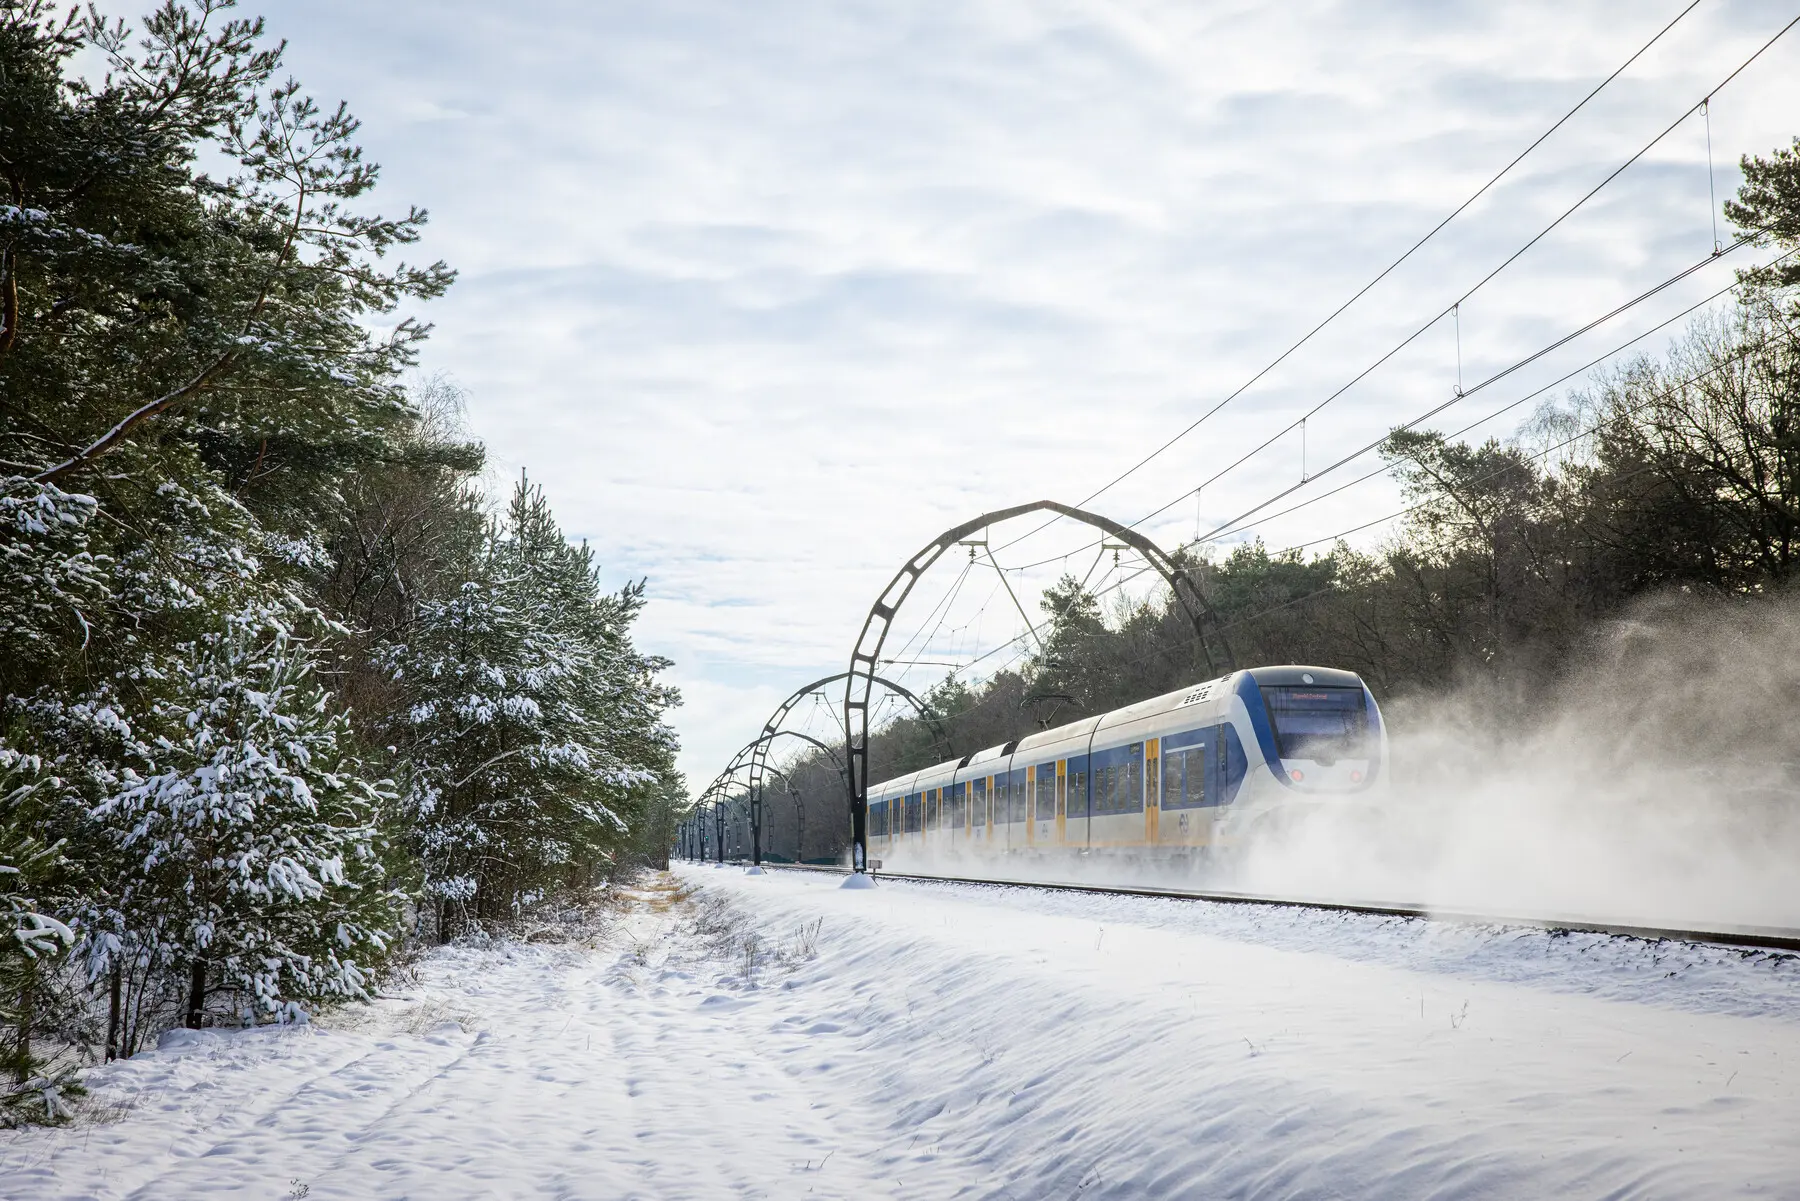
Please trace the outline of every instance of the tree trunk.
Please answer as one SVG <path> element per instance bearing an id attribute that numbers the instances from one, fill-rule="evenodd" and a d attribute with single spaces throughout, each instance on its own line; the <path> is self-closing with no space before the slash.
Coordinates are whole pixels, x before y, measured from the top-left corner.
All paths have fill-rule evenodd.
<path id="1" fill-rule="evenodd" d="M 14 1060 L 14 1075 L 16 1083 L 23 1085 L 30 1079 L 32 1063 L 30 1051 L 32 1027 L 34 1023 L 35 972 L 28 962 L 20 987 L 16 1056 Z"/>
<path id="2" fill-rule="evenodd" d="M 110 972 L 108 1023 L 105 1054 L 105 1061 L 110 1062 L 120 1057 L 121 1041 L 120 1042 L 122 970 L 116 961 Z"/>
<path id="3" fill-rule="evenodd" d="M 190 971 L 189 993 L 187 1003 L 185 1024 L 188 1029 L 198 1029 L 202 1028 L 207 974 L 205 960 L 198 958 L 191 960 Z"/>

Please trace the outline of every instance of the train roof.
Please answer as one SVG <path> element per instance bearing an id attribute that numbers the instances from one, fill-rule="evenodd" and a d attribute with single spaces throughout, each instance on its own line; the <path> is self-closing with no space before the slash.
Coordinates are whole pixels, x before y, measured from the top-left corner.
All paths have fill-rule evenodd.
<path id="1" fill-rule="evenodd" d="M 1249 669 L 1247 673 L 1260 685 L 1295 685 L 1316 684 L 1322 686 L 1338 686 L 1361 687 L 1364 683 L 1357 673 L 1340 669 L 1303 665 L 1282 665 Z"/>

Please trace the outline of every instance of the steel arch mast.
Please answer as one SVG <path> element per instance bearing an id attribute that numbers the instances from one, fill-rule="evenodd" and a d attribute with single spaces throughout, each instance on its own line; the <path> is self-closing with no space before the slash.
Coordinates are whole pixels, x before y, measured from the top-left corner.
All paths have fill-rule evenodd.
<path id="1" fill-rule="evenodd" d="M 798 789 L 787 775 L 778 768 L 768 768 L 768 772 L 780 780 L 792 799 L 794 805 L 796 836 L 794 863 L 804 865 L 804 852 L 805 820 L 803 799 Z"/>
<path id="2" fill-rule="evenodd" d="M 753 867 L 760 868 L 762 863 L 763 772 L 771 769 L 766 767 L 767 748 L 779 737 L 797 738 L 812 745 L 824 753 L 838 770 L 848 792 L 850 781 L 847 763 L 834 747 L 817 738 L 799 731 L 787 730 L 773 730 L 764 733 L 739 752 L 730 771 L 735 771 L 746 752 L 752 755 L 748 781 L 747 802 L 750 807 Z"/>
<path id="3" fill-rule="evenodd" d="M 711 801 L 715 806 L 715 824 L 720 844 L 714 848 L 722 853 L 717 861 L 722 862 L 724 819 L 722 814 L 723 796 L 735 776 L 749 766 L 748 757 L 757 751 L 764 750 L 777 737 L 790 737 L 809 743 L 823 752 L 832 762 L 846 782 L 847 791 L 849 779 L 846 762 L 835 747 L 813 736 L 798 731 L 778 730 L 761 735 L 740 749 L 727 766 L 696 799 L 694 806 L 696 814 Z M 746 798 L 751 826 L 752 849 L 755 867 L 761 864 L 760 837 L 761 814 L 760 789 L 758 785 L 747 789 Z"/>
<path id="4" fill-rule="evenodd" d="M 1209 674 L 1216 674 L 1220 658 L 1229 663 L 1233 656 L 1198 587 L 1183 565 L 1142 534 L 1107 517 L 1051 500 L 1040 500 L 984 514 L 941 533 L 904 564 L 871 607 L 853 651 L 845 676 L 844 725 L 849 770 L 853 843 L 852 867 L 859 876 L 867 871 L 867 816 L 869 713 L 879 656 L 894 618 L 921 576 L 951 548 L 974 532 L 1032 512 L 1049 511 L 1101 530 L 1133 549 L 1161 575 L 1192 622 Z M 1209 639 L 1217 642 L 1222 654 L 1216 659 Z"/>
<path id="5" fill-rule="evenodd" d="M 832 683 L 846 678 L 850 672 L 839 672 L 816 680 L 796 690 L 777 707 L 765 723 L 762 737 L 752 743 L 749 783 L 753 813 L 753 858 L 756 865 L 761 863 L 761 839 L 762 779 L 767 767 L 769 749 L 783 722 L 795 706 L 808 695 L 821 692 Z M 939 715 L 917 696 L 896 682 L 877 675 L 871 677 L 872 681 L 908 701 L 926 724 L 930 727 L 946 758 L 956 758 L 956 752 Z M 846 772 L 847 763 L 833 755 L 842 774 Z M 854 805 L 854 792 L 846 773 L 847 792 Z M 808 738 L 818 746 L 823 744 Z"/>

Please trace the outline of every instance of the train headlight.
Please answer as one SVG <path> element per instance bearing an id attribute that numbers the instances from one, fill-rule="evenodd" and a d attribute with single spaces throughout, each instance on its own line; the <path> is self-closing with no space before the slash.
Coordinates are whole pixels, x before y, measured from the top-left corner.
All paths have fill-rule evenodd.
<path id="1" fill-rule="evenodd" d="M 1290 774 L 1291 778 L 1297 782 L 1302 781 L 1304 778 L 1303 772 L 1298 769 L 1291 769 Z"/>
<path id="2" fill-rule="evenodd" d="M 1359 770 L 1352 770 L 1350 774 L 1351 781 L 1354 783 L 1360 783 L 1363 778 L 1363 773 Z"/>

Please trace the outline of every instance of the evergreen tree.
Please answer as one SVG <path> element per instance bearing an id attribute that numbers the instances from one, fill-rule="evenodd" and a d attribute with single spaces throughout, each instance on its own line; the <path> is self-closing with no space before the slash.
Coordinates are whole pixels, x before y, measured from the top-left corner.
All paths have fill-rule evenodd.
<path id="1" fill-rule="evenodd" d="M 158 997 L 204 946 L 217 984 L 241 989 L 271 1010 L 352 991 L 393 910 L 368 861 L 372 772 L 359 766 L 342 716 L 285 630 L 329 566 L 324 531 L 342 504 L 341 481 L 407 455 L 416 417 L 397 385 L 425 328 L 408 319 L 378 336 L 366 319 L 442 291 L 446 269 L 382 266 L 387 251 L 416 239 L 424 213 L 391 220 L 349 210 L 377 179 L 353 142 L 357 124 L 341 109 L 323 111 L 290 82 L 272 86 L 281 52 L 264 44 L 262 22 L 228 19 L 229 0 L 162 3 L 135 31 L 92 10 L 62 17 L 40 0 L 0 8 L 0 136 L 10 203 L 0 207 L 0 612 L 0 748 L 36 755 L 64 786 L 26 806 L 7 796 L 0 820 L 36 846 L 63 839 L 66 887 L 50 910 L 77 935 L 80 966 L 109 993 L 109 1049 L 128 1050 L 157 1019 Z M 181 841 L 173 833 L 224 771 L 251 790 L 222 805 L 241 822 Z M 282 847 L 265 905 L 234 895 L 213 863 L 223 855 L 247 871 Z M 311 820 L 259 795 L 287 782 L 318 805 Z M 264 750 L 282 723 L 293 723 L 290 750 L 313 768 Z M 105 78 L 88 83 L 69 67 L 85 51 L 107 65 Z M 203 152 L 239 165 L 223 180 L 198 170 Z M 188 903 L 187 882 L 222 888 Z M 267 714 L 252 714 L 254 696 L 279 700 Z M 276 775 L 255 784 L 252 761 Z M 45 1012 L 48 991 L 24 1008 Z M 436 460 L 469 461 L 457 447 Z"/>
<path id="2" fill-rule="evenodd" d="M 95 1044 L 127 1056 L 174 1016 L 197 1023 L 217 996 L 254 1020 L 292 1018 L 313 1004 L 361 995 L 399 920 L 401 891 L 424 880 L 434 902 L 471 901 L 470 916 L 498 917 L 606 871 L 674 780 L 672 737 L 660 718 L 675 698 L 629 638 L 643 590 L 601 591 L 590 554 L 564 540 L 540 492 L 523 486 L 504 522 L 490 526 L 471 480 L 483 454 L 445 415 L 450 389 L 401 385 L 428 328 L 399 310 L 445 290 L 449 269 L 390 261 L 421 235 L 423 209 L 388 218 L 361 210 L 379 175 L 356 144 L 357 121 L 278 78 L 281 51 L 228 0 L 165 0 L 134 29 L 90 9 L 61 16 L 47 0 L 18 0 L 0 11 L 0 549 L 0 767 L 11 773 L 0 793 L 0 1063 L 37 1117 L 56 1116 L 59 1082 L 48 1048 Z M 386 782 L 385 743 L 407 743 L 405 804 Z"/>
<path id="3" fill-rule="evenodd" d="M 46 993 L 56 984 L 55 969 L 75 940 L 68 924 L 47 912 L 68 898 L 57 896 L 63 864 L 62 843 L 45 843 L 30 822 L 35 802 L 53 781 L 44 777 L 37 761 L 0 746 L 0 1041 L 0 1126 L 57 1120 L 65 1114 L 66 1098 L 78 1090 L 63 1071 L 38 1053 L 33 1041 L 46 1021 Z"/>
<path id="4" fill-rule="evenodd" d="M 405 796 L 443 937 L 468 920 L 505 918 L 562 884 L 578 883 L 604 867 L 627 838 L 633 789 L 651 789 L 669 761 L 672 736 L 660 720 L 675 694 L 654 681 L 665 662 L 637 654 L 628 631 L 642 604 L 641 584 L 610 595 L 602 591 L 590 550 L 566 542 L 540 490 L 521 479 L 503 524 L 493 532 L 481 571 L 452 598 L 425 606 L 407 644 L 390 652 L 387 662 L 410 702 L 397 728 L 411 766 Z"/>
<path id="5" fill-rule="evenodd" d="M 298 1017 L 306 1002 L 364 996 L 370 962 L 379 958 L 397 924 L 399 898 L 386 884 L 379 848 L 378 809 L 388 794 L 370 782 L 347 744 L 347 723 L 313 676 L 313 662 L 278 610 L 241 615 L 191 645 L 153 719 L 158 728 L 156 770 L 143 779 L 128 771 L 124 787 L 95 810 L 115 839 L 128 873 L 118 889 L 117 927 L 136 936 L 164 964 L 186 969 L 186 1024 L 200 1026 L 209 992 L 226 989 L 242 996 L 252 1015 Z"/>

